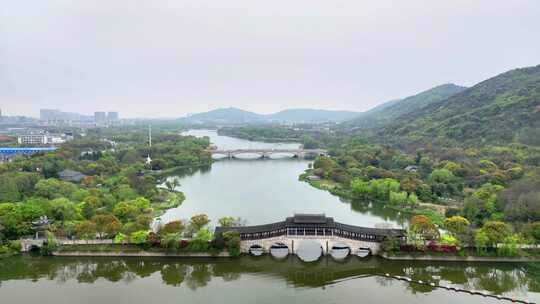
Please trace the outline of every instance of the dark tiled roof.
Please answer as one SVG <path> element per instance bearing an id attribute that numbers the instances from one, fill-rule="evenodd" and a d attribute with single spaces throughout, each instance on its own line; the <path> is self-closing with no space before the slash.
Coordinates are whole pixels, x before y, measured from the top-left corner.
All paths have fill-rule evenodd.
<path id="1" fill-rule="evenodd" d="M 318 214 L 319 215 L 298 214 L 293 217 L 288 217 L 285 221 L 262 225 L 234 227 L 216 227 L 215 233 L 222 233 L 228 231 L 236 231 L 242 234 L 246 234 L 266 232 L 277 231 L 275 230 L 290 228 L 327 228 L 332 229 L 334 228 L 350 232 L 382 236 L 404 236 L 404 230 L 400 229 L 388 229 L 372 228 L 349 225 L 335 222 L 333 218 Z"/>
<path id="2" fill-rule="evenodd" d="M 333 222 L 333 218 L 328 218 L 323 214 L 296 214 L 292 217 L 287 218 L 287 222 L 291 222 L 295 224 L 326 224 L 330 221 Z"/>
<path id="3" fill-rule="evenodd" d="M 72 170 L 67 169 L 60 172 L 59 171 L 59 175 L 60 179 L 65 180 L 74 181 L 78 182 L 85 178 L 87 176 L 80 172 Z"/>

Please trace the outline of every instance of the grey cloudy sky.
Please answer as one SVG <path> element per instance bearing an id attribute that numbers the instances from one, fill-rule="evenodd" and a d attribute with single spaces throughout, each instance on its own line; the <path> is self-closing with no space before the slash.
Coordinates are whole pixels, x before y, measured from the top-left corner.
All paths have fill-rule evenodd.
<path id="1" fill-rule="evenodd" d="M 264 113 L 290 108 L 306 107 L 332 109 L 365 110 L 389 99 L 404 97 L 443 83 L 452 82 L 463 85 L 470 85 L 510 69 L 540 64 L 540 0 L 416 0 L 398 1 L 284 0 L 261 1 L 255 0 L 151 0 L 82 0 L 0 0 L 0 109 L 9 114 L 38 115 L 39 108 L 51 108 L 88 113 L 98 110 L 119 110 L 122 117 L 170 117 L 222 107 L 233 106 Z"/>

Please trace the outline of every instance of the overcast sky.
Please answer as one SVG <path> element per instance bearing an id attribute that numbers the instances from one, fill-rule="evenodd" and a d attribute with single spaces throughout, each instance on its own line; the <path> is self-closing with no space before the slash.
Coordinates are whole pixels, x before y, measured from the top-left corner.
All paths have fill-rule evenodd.
<path id="1" fill-rule="evenodd" d="M 168 117 L 232 106 L 263 113 L 302 107 L 363 111 L 387 100 L 408 96 L 437 85 L 450 82 L 469 86 L 509 69 L 540 64 L 540 1 L 536 0 L 440 0 L 374 1 L 352 0 L 275 0 L 269 1 L 247 0 L 169 0 L 88 0 L 0 0 L 0 108 L 5 113 L 37 116 L 40 108 L 58 108 L 62 110 L 89 113 L 99 110 L 118 110 L 122 117 Z"/>

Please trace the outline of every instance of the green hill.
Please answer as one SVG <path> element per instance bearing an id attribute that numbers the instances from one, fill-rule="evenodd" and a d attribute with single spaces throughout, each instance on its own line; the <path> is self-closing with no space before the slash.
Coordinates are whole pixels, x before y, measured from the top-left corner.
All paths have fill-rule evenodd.
<path id="1" fill-rule="evenodd" d="M 182 119 L 180 120 L 187 123 L 223 123 L 227 124 L 248 123 L 259 122 L 263 120 L 263 117 L 259 114 L 243 110 L 236 108 L 231 107 L 227 108 L 223 108 L 217 109 L 202 113 L 198 113 Z"/>
<path id="2" fill-rule="evenodd" d="M 415 95 L 402 99 L 389 101 L 361 114 L 359 117 L 347 123 L 351 127 L 366 129 L 364 128 L 376 128 L 390 123 L 395 119 L 403 115 L 407 115 L 415 112 L 430 104 L 443 100 L 466 89 L 465 87 L 458 86 L 454 84 L 444 84 Z"/>
<path id="3" fill-rule="evenodd" d="M 396 118 L 392 122 L 385 125 L 377 134 L 386 141 L 394 142 L 406 140 L 410 142 L 439 140 L 468 145 L 495 144 L 502 144 L 518 141 L 528 144 L 538 145 L 540 140 L 540 65 L 532 67 L 515 69 L 484 81 L 472 87 L 443 100 L 431 103 L 418 110 L 411 111 Z"/>

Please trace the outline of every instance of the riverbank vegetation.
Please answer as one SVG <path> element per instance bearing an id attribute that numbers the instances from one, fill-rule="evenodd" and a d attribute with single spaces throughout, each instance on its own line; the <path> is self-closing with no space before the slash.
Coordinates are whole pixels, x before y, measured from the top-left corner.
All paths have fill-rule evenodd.
<path id="1" fill-rule="evenodd" d="M 76 237 L 81 240 L 75 243 L 72 242 L 55 247 L 54 252 L 62 253 L 69 252 L 101 252 L 116 253 L 153 252 L 173 254 L 192 253 L 207 253 L 214 255 L 225 251 L 231 256 L 238 256 L 240 252 L 240 235 L 236 232 L 229 232 L 214 234 L 208 226 L 210 221 L 206 214 L 193 215 L 188 222 L 178 220 L 163 224 L 159 223 L 153 230 L 143 227 L 137 227 L 141 229 L 128 234 L 114 228 L 115 224 L 106 219 L 102 219 L 97 224 L 93 221 L 83 222 L 76 227 Z M 241 225 L 242 221 L 231 217 L 224 217 L 219 220 L 219 225 L 223 227 L 229 227 Z M 110 239 L 110 242 L 102 242 L 103 239 Z M 56 243 L 56 241 L 49 241 L 48 243 Z M 96 236 L 99 237 L 96 243 Z"/>
<path id="2" fill-rule="evenodd" d="M 177 167 L 193 167 L 211 163 L 211 155 L 206 151 L 209 145 L 209 139 L 181 136 L 175 131 L 154 129 L 152 147 L 148 148 L 146 127 L 93 129 L 83 136 L 79 136 L 74 140 L 62 145 L 60 149 L 52 153 L 15 158 L 11 162 L 0 165 L 0 244 L 4 247 L 12 240 L 33 235 L 40 224 L 59 238 L 90 238 L 95 236 L 94 229 L 99 237 L 113 238 L 119 234 L 130 235 L 138 231 L 148 231 L 154 218 L 162 213 L 167 209 L 175 207 L 182 203 L 184 196 L 178 189 L 177 180 L 167 180 L 160 172 Z M 151 165 L 145 161 L 149 154 L 152 159 Z M 45 218 L 44 224 L 37 222 Z"/>
<path id="3" fill-rule="evenodd" d="M 432 243 L 447 245 L 450 239 L 462 247 L 474 246 L 476 254 L 492 254 L 509 255 L 524 254 L 523 245 L 540 243 L 540 150 L 537 134 L 540 126 L 539 90 L 540 66 L 508 71 L 469 88 L 460 88 L 453 86 L 441 86 L 402 100 L 391 102 L 331 130 L 335 139 L 322 144 L 329 148 L 330 157 L 319 157 L 301 178 L 314 186 L 351 200 L 361 200 L 383 205 L 413 215 L 421 215 L 441 233 L 436 237 L 420 233 L 422 247 Z M 449 224 L 457 221 L 467 227 L 459 233 L 453 232 Z M 416 233 L 410 224 L 409 239 L 414 241 Z M 455 93 L 447 90 L 454 87 Z"/>
<path id="4" fill-rule="evenodd" d="M 448 236 L 453 237 L 463 247 L 473 246 L 481 249 L 483 255 L 490 252 L 482 249 L 501 244 L 540 244 L 540 179 L 538 163 L 540 152 L 538 147 L 520 145 L 475 147 L 465 148 L 424 147 L 411 154 L 388 147 L 355 140 L 351 140 L 338 149 L 333 150 L 330 157 L 319 157 L 301 178 L 315 186 L 329 191 L 334 194 L 354 200 L 362 200 L 384 205 L 412 215 L 422 215 L 438 229 L 447 230 L 447 239 L 428 237 L 422 233 L 423 241 L 432 241 L 443 244 L 448 241 Z M 457 219 L 466 226 L 463 232 L 451 234 L 453 225 Z M 515 255 L 517 251 L 505 246 L 506 250 L 495 250 L 500 254 Z M 496 240 L 493 235 L 485 236 L 486 232 L 494 229 L 498 232 Z M 409 231 L 409 239 L 414 240 L 414 231 Z"/>

